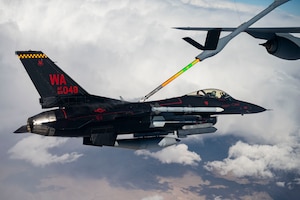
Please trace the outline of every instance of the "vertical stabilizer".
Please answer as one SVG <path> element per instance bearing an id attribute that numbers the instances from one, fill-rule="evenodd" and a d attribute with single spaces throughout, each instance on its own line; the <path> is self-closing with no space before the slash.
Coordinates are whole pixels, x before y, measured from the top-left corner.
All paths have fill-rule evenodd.
<path id="1" fill-rule="evenodd" d="M 84 89 L 62 70 L 51 60 L 49 58 L 47 55 L 40 51 L 15 51 L 24 66 L 26 70 L 38 92 L 41 97 L 40 102 L 43 108 L 58 106 L 57 102 L 61 101 L 63 99 L 67 99 L 83 97 L 89 95 Z"/>

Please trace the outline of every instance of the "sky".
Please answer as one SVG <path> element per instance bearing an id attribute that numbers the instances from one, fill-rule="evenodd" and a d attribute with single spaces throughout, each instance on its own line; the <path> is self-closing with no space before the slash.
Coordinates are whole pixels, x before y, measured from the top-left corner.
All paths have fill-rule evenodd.
<path id="1" fill-rule="evenodd" d="M 292 0 L 292 3 L 288 3 L 281 6 L 280 9 L 281 10 L 290 13 L 290 14 L 299 15 L 299 13 L 300 1 L 294 0 Z M 270 1 L 263 0 L 265 1 L 257 0 L 250 0 L 252 1 L 246 0 L 233 0 L 230 2 L 237 3 L 242 3 L 256 5 L 264 6 L 266 3 L 267 2 L 273 2 L 269 0 Z"/>
<path id="2" fill-rule="evenodd" d="M 7 199 L 129 199 L 152 200 L 184 199 L 296 199 L 300 194 L 300 116 L 299 112 L 300 84 L 300 62 L 283 60 L 269 54 L 259 44 L 264 42 L 243 33 L 234 38 L 218 55 L 199 63 L 153 96 L 150 100 L 160 99 L 178 96 L 205 88 L 220 88 L 235 98 L 260 105 L 271 110 L 260 114 L 238 116 L 232 115 L 218 117 L 217 133 L 188 137 L 178 144 L 158 151 L 142 150 L 134 151 L 108 147 L 97 147 L 83 146 L 80 138 L 62 138 L 46 137 L 30 134 L 12 134 L 16 129 L 26 123 L 27 118 L 43 111 L 38 103 L 39 96 L 20 61 L 14 53 L 17 50 L 42 50 L 89 93 L 118 99 L 121 95 L 125 100 L 134 101 L 145 95 L 193 60 L 201 52 L 180 39 L 189 36 L 202 43 L 205 39 L 205 33 L 175 30 L 170 27 L 183 26 L 214 26 L 235 27 L 249 19 L 267 6 L 272 1 L 171 0 L 125 0 L 119 1 L 97 0 L 76 0 L 72 1 L 52 0 L 47 2 L 35 0 L 0 0 L 0 75 L 2 96 L 1 100 L 0 157 L 0 199 Z M 299 1 L 293 0 L 278 8 L 256 23 L 251 27 L 274 26 L 300 26 Z"/>

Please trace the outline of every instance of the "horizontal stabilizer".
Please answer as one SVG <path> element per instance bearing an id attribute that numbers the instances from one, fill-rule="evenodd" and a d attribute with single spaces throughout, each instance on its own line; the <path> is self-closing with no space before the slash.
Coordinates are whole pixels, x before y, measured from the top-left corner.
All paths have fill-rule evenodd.
<path id="1" fill-rule="evenodd" d="M 15 131 L 13 132 L 16 133 L 27 133 L 28 132 L 27 125 L 24 125 L 22 126 L 18 129 Z"/>
<path id="2" fill-rule="evenodd" d="M 185 38 L 181 38 L 190 44 L 198 49 L 203 50 L 204 50 L 204 46 L 200 44 L 191 38 L 189 37 L 183 37 Z"/>
<path id="3" fill-rule="evenodd" d="M 221 29 L 219 28 L 215 28 L 217 29 L 208 30 L 208 32 L 206 38 L 205 44 L 204 46 L 200 44 L 194 40 L 192 38 L 188 37 L 183 38 L 183 41 L 184 40 L 190 44 L 198 49 L 203 50 L 215 50 L 217 47 L 220 35 Z"/>

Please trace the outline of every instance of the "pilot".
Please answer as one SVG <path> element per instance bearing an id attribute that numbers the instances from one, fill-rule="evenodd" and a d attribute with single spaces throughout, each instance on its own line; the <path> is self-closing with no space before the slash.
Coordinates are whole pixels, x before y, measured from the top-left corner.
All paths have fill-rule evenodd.
<path id="1" fill-rule="evenodd" d="M 226 96 L 225 92 L 221 92 L 221 98 L 225 98 Z"/>
<path id="2" fill-rule="evenodd" d="M 212 91 L 210 94 L 211 97 L 216 98 L 216 91 Z"/>

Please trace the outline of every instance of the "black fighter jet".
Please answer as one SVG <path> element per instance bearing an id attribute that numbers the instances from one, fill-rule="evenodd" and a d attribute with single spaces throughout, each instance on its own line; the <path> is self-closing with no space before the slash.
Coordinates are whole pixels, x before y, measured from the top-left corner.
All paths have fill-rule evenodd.
<path id="1" fill-rule="evenodd" d="M 226 93 L 218 89 L 205 89 L 196 91 L 183 96 L 156 101 L 140 102 L 130 102 L 99 96 L 92 95 L 87 92 L 55 64 L 47 55 L 40 51 L 17 51 L 16 53 L 27 71 L 40 96 L 40 103 L 43 108 L 56 108 L 41 113 L 29 118 L 26 125 L 20 127 L 15 133 L 23 133 L 28 132 L 46 136 L 73 137 L 82 137 L 84 145 L 101 146 L 110 146 L 135 149 L 144 149 L 154 147 L 166 147 L 177 143 L 182 138 L 195 134 L 213 133 L 217 130 L 214 126 L 217 121 L 216 115 L 231 114 L 246 114 L 263 112 L 265 109 L 257 105 L 237 100 Z"/>

